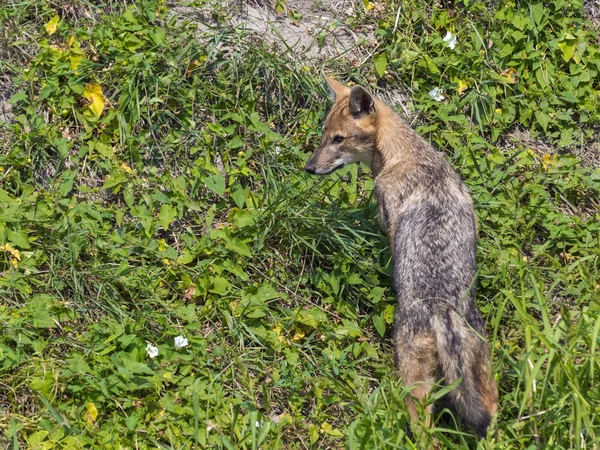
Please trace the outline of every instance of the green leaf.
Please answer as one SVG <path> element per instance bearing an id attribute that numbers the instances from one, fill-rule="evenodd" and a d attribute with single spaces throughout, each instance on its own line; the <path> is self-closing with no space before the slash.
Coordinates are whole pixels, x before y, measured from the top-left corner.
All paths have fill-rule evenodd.
<path id="1" fill-rule="evenodd" d="M 382 53 L 374 57 L 374 60 L 375 70 L 379 78 L 383 77 L 385 73 L 387 66 L 387 55 L 386 53 Z"/>
<path id="2" fill-rule="evenodd" d="M 134 431 L 137 427 L 137 423 L 138 419 L 137 415 L 133 414 L 131 414 L 126 418 L 125 423 L 127 427 L 130 431 Z"/>
<path id="3" fill-rule="evenodd" d="M 213 286 L 210 290 L 210 292 L 213 292 L 219 294 L 223 294 L 227 293 L 230 289 L 230 284 L 226 279 L 222 277 L 217 276 L 213 278 L 212 277 L 212 282 Z"/>
<path id="4" fill-rule="evenodd" d="M 18 92 L 11 97 L 8 102 L 11 104 L 15 104 L 19 102 L 27 99 L 27 94 L 23 90 Z"/>
<path id="5" fill-rule="evenodd" d="M 440 71 L 435 63 L 431 57 L 427 55 L 424 55 L 423 59 L 419 62 L 419 65 L 423 66 L 429 70 L 432 74 L 438 74 L 441 72 Z"/>
<path id="6" fill-rule="evenodd" d="M 547 131 L 548 123 L 549 125 L 550 118 L 547 114 L 541 111 L 537 111 L 536 113 L 535 111 L 535 116 L 538 123 L 541 125 L 545 132 Z"/>
<path id="7" fill-rule="evenodd" d="M 64 158 L 68 155 L 68 149 L 67 140 L 64 138 L 55 138 L 53 142 L 54 145 L 58 151 L 61 157 Z"/>
<path id="8" fill-rule="evenodd" d="M 232 140 L 229 141 L 228 145 L 230 149 L 236 149 L 241 147 L 245 144 L 244 143 L 243 139 L 239 136 L 235 136 Z"/>
<path id="9" fill-rule="evenodd" d="M 373 324 L 376 329 L 380 335 L 380 336 L 384 336 L 386 327 L 385 325 L 385 321 L 383 317 L 383 314 L 376 314 L 372 316 L 372 318 Z"/>
<path id="10" fill-rule="evenodd" d="M 31 447 L 32 448 L 38 448 L 39 445 L 40 447 L 41 448 L 45 448 L 41 446 L 44 441 L 45 441 L 47 436 L 49 432 L 45 430 L 40 430 L 27 436 L 27 442 Z"/>
<path id="11" fill-rule="evenodd" d="M 167 231 L 170 225 L 175 218 L 177 214 L 177 210 L 170 205 L 164 203 L 161 207 L 159 214 L 159 221 L 164 230 Z"/>
<path id="12" fill-rule="evenodd" d="M 28 235 L 27 231 L 23 230 L 17 231 L 8 230 L 7 235 L 9 241 L 13 244 L 23 249 L 29 249 L 30 247 Z"/>
<path id="13" fill-rule="evenodd" d="M 544 16 L 545 11 L 542 3 L 537 3 L 532 5 L 531 4 L 530 11 L 531 9 L 531 14 L 535 23 L 538 25 L 540 25 Z"/>
<path id="14" fill-rule="evenodd" d="M 315 329 L 321 324 L 327 322 L 327 315 L 320 309 L 315 307 L 308 310 L 303 310 L 299 311 L 296 319 L 298 322 Z"/>
<path id="15" fill-rule="evenodd" d="M 226 187 L 225 180 L 222 174 L 218 173 L 208 177 L 204 180 L 206 187 L 212 191 L 216 194 L 221 196 L 225 193 Z"/>
<path id="16" fill-rule="evenodd" d="M 567 62 L 572 58 L 575 53 L 575 49 L 577 44 L 570 44 L 566 42 L 559 42 L 558 45 L 562 52 L 562 57 L 565 62 Z"/>
<path id="17" fill-rule="evenodd" d="M 231 196 L 235 203 L 237 207 L 241 209 L 244 208 L 245 202 L 246 199 L 249 191 L 247 188 L 242 188 L 241 186 L 237 186 L 233 191 L 231 194 Z"/>
<path id="18" fill-rule="evenodd" d="M 226 241 L 226 248 L 227 248 L 243 256 L 251 257 L 252 255 L 249 248 L 247 244 L 240 239 L 236 237 L 232 237 Z"/>

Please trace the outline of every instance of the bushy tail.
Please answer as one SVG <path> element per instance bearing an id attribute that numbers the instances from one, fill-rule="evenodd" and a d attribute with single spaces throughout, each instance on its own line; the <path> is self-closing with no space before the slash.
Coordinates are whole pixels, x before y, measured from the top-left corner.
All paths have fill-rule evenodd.
<path id="1" fill-rule="evenodd" d="M 453 407 L 465 425 L 472 429 L 480 436 L 484 437 L 497 408 L 498 395 L 494 377 L 490 374 L 489 361 L 489 352 L 485 337 L 470 327 L 466 320 L 453 310 L 449 310 L 433 317 L 433 327 L 435 331 L 439 362 L 445 382 L 448 385 L 462 379 L 459 385 L 447 395 Z"/>

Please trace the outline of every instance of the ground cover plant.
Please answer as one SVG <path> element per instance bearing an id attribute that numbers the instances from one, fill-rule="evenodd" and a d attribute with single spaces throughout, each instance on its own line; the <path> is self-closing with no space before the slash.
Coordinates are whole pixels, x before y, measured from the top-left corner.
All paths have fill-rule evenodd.
<path id="1" fill-rule="evenodd" d="M 358 43 L 369 56 L 358 62 L 351 53 L 332 59 L 302 56 L 294 49 L 230 24 L 235 5 L 207 1 L 173 4 L 160 1 L 10 0 L 0 5 L 0 75 L 12 109 L 0 127 L 0 442 L 7 448 L 429 448 L 431 442 L 416 442 L 406 432 L 405 389 L 394 373 L 390 346 L 394 299 L 390 281 L 391 255 L 376 222 L 368 169 L 350 166 L 326 178 L 312 178 L 300 170 L 318 141 L 327 103 L 319 73 L 322 66 L 344 82 L 360 83 L 383 96 L 398 90 L 405 94 L 398 108 L 421 133 L 444 151 L 473 193 L 479 224 L 479 278 L 477 302 L 487 323 L 501 403 L 494 434 L 478 442 L 444 412 L 428 435 L 448 448 L 597 448 L 600 440 L 600 276 L 600 170 L 597 166 L 600 89 L 598 36 L 579 2 L 365 2 L 338 22 L 356 34 L 371 28 L 373 36 Z M 284 0 L 273 6 L 296 20 L 303 20 Z"/>

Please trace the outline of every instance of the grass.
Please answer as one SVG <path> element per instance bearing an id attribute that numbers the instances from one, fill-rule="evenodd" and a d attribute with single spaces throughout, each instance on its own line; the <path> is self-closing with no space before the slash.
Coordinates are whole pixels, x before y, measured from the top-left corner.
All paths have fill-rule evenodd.
<path id="1" fill-rule="evenodd" d="M 0 73 L 11 78 L 12 121 L 0 125 L 0 324 L 0 442 L 11 448 L 426 448 L 406 434 L 405 390 L 392 369 L 391 334 L 394 300 L 390 278 L 391 254 L 377 226 L 369 172 L 355 165 L 326 178 L 311 178 L 300 170 L 317 142 L 326 109 L 326 92 L 318 75 L 320 67 L 379 92 L 410 91 L 411 99 L 405 106 L 419 132 L 445 152 L 472 191 L 479 221 L 479 281 L 477 302 L 487 323 L 501 400 L 495 433 L 480 442 L 463 431 L 446 412 L 428 436 L 448 448 L 599 448 L 600 241 L 600 170 L 582 162 L 597 136 L 600 59 L 595 31 L 586 26 L 579 5 L 564 2 L 439 5 L 391 2 L 374 14 L 357 14 L 347 23 L 358 32 L 372 24 L 377 31 L 371 59 L 350 68 L 344 59 L 312 61 L 227 24 L 227 7 L 211 9 L 217 25 L 199 30 L 192 18 L 178 16 L 161 1 L 103 2 L 9 1 L 0 7 L 3 46 Z M 441 41 L 447 29 L 459 36 L 454 52 Z M 435 86 L 444 90 L 445 100 L 437 103 L 427 95 Z M 190 345 L 175 349 L 176 336 L 186 336 Z M 158 348 L 158 357 L 150 359 L 146 350 L 148 343 Z M 515 130 L 526 130 L 528 141 L 515 140 Z"/>

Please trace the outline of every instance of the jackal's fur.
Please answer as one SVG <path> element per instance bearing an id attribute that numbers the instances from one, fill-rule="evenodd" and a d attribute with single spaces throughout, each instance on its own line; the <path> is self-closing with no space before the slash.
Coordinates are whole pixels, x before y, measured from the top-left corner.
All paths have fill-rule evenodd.
<path id="1" fill-rule="evenodd" d="M 397 299 L 394 334 L 396 364 L 405 384 L 412 386 L 411 396 L 422 403 L 435 383 L 442 381 L 447 385 L 461 379 L 460 384 L 449 395 L 450 402 L 465 424 L 483 437 L 497 408 L 497 390 L 489 365 L 489 352 L 485 336 L 484 323 L 474 303 L 476 266 L 475 256 L 476 228 L 473 204 L 468 190 L 443 156 L 404 122 L 395 111 L 359 86 L 350 88 L 330 78 L 325 78 L 336 100 L 324 123 L 322 141 L 306 165 L 305 170 L 314 174 L 327 174 L 347 164 L 360 161 L 370 163 L 373 172 L 380 224 L 390 238 L 394 260 L 393 280 Z M 415 403 L 409 400 L 408 405 L 413 421 L 418 418 Z"/>

